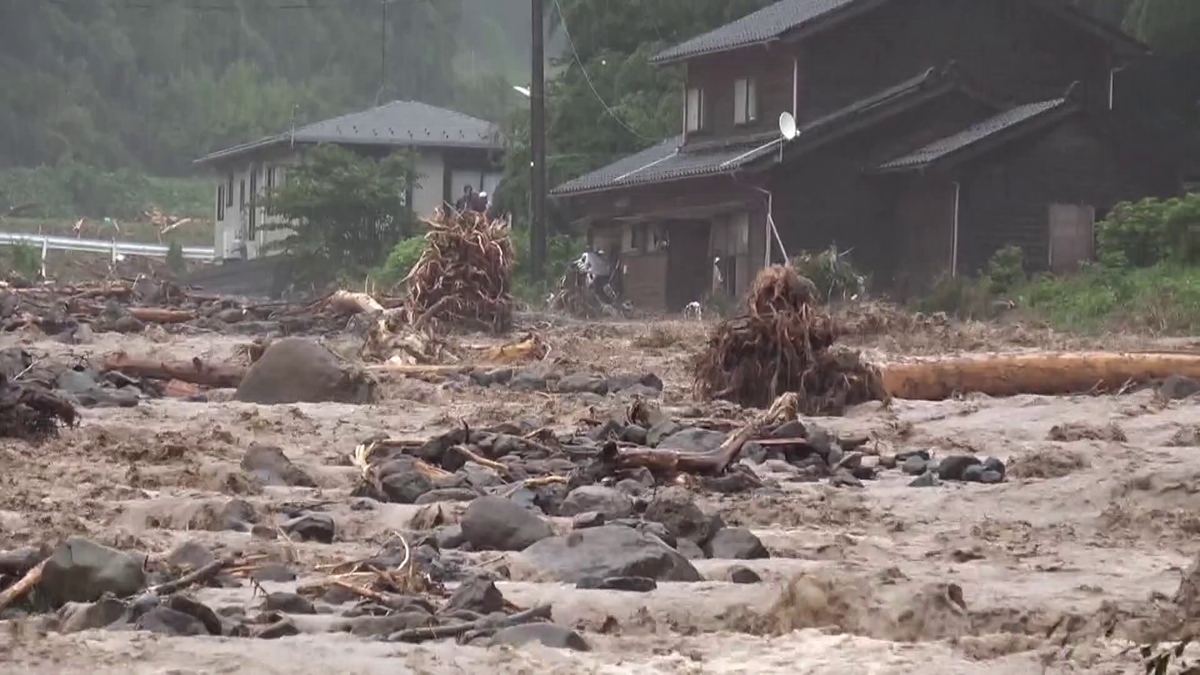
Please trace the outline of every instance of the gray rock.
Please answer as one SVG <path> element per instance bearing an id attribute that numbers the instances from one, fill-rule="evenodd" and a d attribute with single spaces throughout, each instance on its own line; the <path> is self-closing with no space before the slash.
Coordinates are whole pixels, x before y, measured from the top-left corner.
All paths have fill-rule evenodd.
<path id="1" fill-rule="evenodd" d="M 263 606 L 264 610 L 271 611 L 276 611 L 288 614 L 316 614 L 316 610 L 311 601 L 295 593 L 287 592 L 274 592 L 268 594 Z"/>
<path id="2" fill-rule="evenodd" d="M 709 539 L 714 531 L 708 518 L 695 503 L 685 489 L 678 487 L 673 487 L 659 491 L 651 501 L 643 515 L 645 520 L 663 524 L 675 539 L 685 539 L 701 544 Z"/>
<path id="3" fill-rule="evenodd" d="M 736 467 L 722 475 L 702 478 L 702 483 L 705 488 L 714 492 L 725 494 L 733 494 L 747 492 L 762 487 L 762 482 L 754 472 L 744 467 Z"/>
<path id="4" fill-rule="evenodd" d="M 676 542 L 675 547 L 677 551 L 689 560 L 700 560 L 708 558 L 700 546 L 689 540 L 685 539 L 681 539 Z"/>
<path id="5" fill-rule="evenodd" d="M 457 549 L 467 542 L 460 523 L 440 528 L 437 533 L 437 544 L 440 549 Z"/>
<path id="6" fill-rule="evenodd" d="M 901 468 L 902 472 L 907 475 L 918 476 L 924 474 L 927 469 L 927 460 L 918 455 L 914 454 L 903 461 Z"/>
<path id="7" fill-rule="evenodd" d="M 876 468 L 869 466 L 857 466 L 850 472 L 853 477 L 861 481 L 864 480 L 876 480 Z"/>
<path id="8" fill-rule="evenodd" d="M 626 442 L 642 446 L 646 445 L 647 441 L 648 431 L 643 427 L 636 425 L 630 425 L 623 428 L 620 435 L 620 440 Z"/>
<path id="9" fill-rule="evenodd" d="M 909 487 L 923 488 L 924 487 L 938 487 L 941 483 L 936 471 L 929 471 L 915 479 L 909 483 Z"/>
<path id="10" fill-rule="evenodd" d="M 268 563 L 250 573 L 250 577 L 255 580 L 260 582 L 265 581 L 284 583 L 294 581 L 297 577 L 296 573 L 290 569 L 287 565 L 280 563 Z"/>
<path id="11" fill-rule="evenodd" d="M 951 455 L 941 460 L 938 467 L 938 471 L 939 477 L 943 480 L 962 480 L 967 468 L 974 465 L 981 464 L 980 460 L 973 456 L 965 455 Z"/>
<path id="12" fill-rule="evenodd" d="M 126 611 L 126 604 L 110 594 L 93 603 L 81 603 L 71 602 L 64 605 L 59 611 L 60 623 L 59 630 L 63 633 L 71 633 L 87 630 L 103 628 L 121 620 Z"/>
<path id="13" fill-rule="evenodd" d="M 132 556 L 79 537 L 73 537 L 58 545 L 43 568 L 43 575 L 38 589 L 46 598 L 52 606 L 60 606 L 67 602 L 94 602 L 107 592 L 119 597 L 131 596 L 141 591 L 146 582 L 142 561 Z"/>
<path id="14" fill-rule="evenodd" d="M 589 511 L 575 515 L 572 519 L 572 529 L 577 530 L 603 526 L 607 521 L 604 514 L 596 511 Z"/>
<path id="15" fill-rule="evenodd" d="M 479 493 L 472 489 L 468 488 L 442 488 L 428 491 L 417 498 L 414 503 L 420 505 L 441 502 L 466 502 L 471 501 L 478 497 Z"/>
<path id="16" fill-rule="evenodd" d="M 770 554 L 757 536 L 748 530 L 740 528 L 720 529 L 704 547 L 705 551 L 711 558 L 744 560 L 769 558 Z"/>
<path id="17" fill-rule="evenodd" d="M 285 617 L 263 628 L 256 633 L 254 633 L 254 637 L 261 639 L 278 639 L 284 637 L 299 635 L 300 630 L 289 618 Z"/>
<path id="18" fill-rule="evenodd" d="M 514 626 L 500 630 L 493 635 L 489 643 L 492 647 L 502 645 L 518 647 L 531 642 L 536 642 L 550 648 L 565 649 L 587 652 L 591 649 L 587 642 L 575 631 L 549 623 L 536 623 Z"/>
<path id="19" fill-rule="evenodd" d="M 241 499 L 232 499 L 223 506 L 217 517 L 215 526 L 220 531 L 237 531 L 242 532 L 249 531 L 252 525 L 259 521 L 259 515 L 250 503 Z"/>
<path id="20" fill-rule="evenodd" d="M 58 391 L 68 394 L 81 406 L 86 407 L 108 408 L 119 407 L 135 407 L 139 401 L 138 393 L 131 388 L 113 389 L 101 387 L 89 373 L 84 371 L 68 370 L 59 375 L 56 383 Z"/>
<path id="21" fill-rule="evenodd" d="M 729 575 L 731 583 L 740 584 L 751 584 L 760 583 L 762 580 L 758 574 L 749 568 L 740 565 L 729 568 Z"/>
<path id="22" fill-rule="evenodd" d="M 979 477 L 979 483 L 992 484 L 1002 483 L 1004 480 L 1004 475 L 995 471 L 983 471 Z"/>
<path id="23" fill-rule="evenodd" d="M 433 484 L 428 477 L 415 470 L 404 472 L 392 473 L 381 479 L 380 483 L 387 500 L 393 503 L 406 504 L 411 504 L 424 495 L 434 489 Z"/>
<path id="24" fill-rule="evenodd" d="M 279 404 L 305 402 L 335 402 L 364 404 L 374 402 L 376 383 L 361 371 L 343 365 L 335 355 L 317 342 L 299 338 L 287 338 L 273 343 L 249 370 L 238 387 L 235 397 L 238 401 L 266 404 Z"/>
<path id="25" fill-rule="evenodd" d="M 925 450 L 910 450 L 906 451 L 901 451 L 896 453 L 895 457 L 897 461 L 902 463 L 913 456 L 919 457 L 927 462 L 931 461 L 931 455 L 929 451 Z"/>
<path id="26" fill-rule="evenodd" d="M 1200 381 L 1192 378 L 1178 375 L 1173 375 L 1166 378 L 1160 385 L 1158 389 L 1159 396 L 1167 401 L 1191 397 L 1200 392 Z"/>
<path id="27" fill-rule="evenodd" d="M 625 396 L 629 397 L 640 396 L 644 398 L 656 398 L 660 396 L 662 392 L 661 388 L 657 388 L 639 383 L 626 387 L 617 389 L 613 387 L 613 383 L 610 379 L 608 383 L 609 391 L 614 392 L 621 396 Z"/>
<path id="28" fill-rule="evenodd" d="M 643 484 L 635 480 L 626 478 L 615 484 L 615 489 L 632 497 L 637 497 L 643 495 L 647 489 Z"/>
<path id="29" fill-rule="evenodd" d="M 241 461 L 241 468 L 266 485 L 312 487 L 317 486 L 312 478 L 302 470 L 295 466 L 290 459 L 286 456 L 280 447 L 253 444 L 248 448 Z"/>
<path id="30" fill-rule="evenodd" d="M 756 464 L 762 464 L 768 460 L 768 451 L 764 446 L 757 442 L 752 442 L 745 443 L 740 454 L 741 459 Z"/>
<path id="31" fill-rule="evenodd" d="M 558 391 L 562 393 L 591 393 L 599 395 L 604 395 L 608 393 L 608 382 L 604 378 L 586 373 L 575 373 L 562 378 L 558 382 Z"/>
<path id="32" fill-rule="evenodd" d="M 700 453 L 704 453 L 714 451 L 722 445 L 727 438 L 727 434 L 701 429 L 684 429 L 662 439 L 657 447 L 664 449 L 672 449 Z"/>
<path id="33" fill-rule="evenodd" d="M 164 605 L 168 608 L 188 615 L 199 621 L 210 635 L 221 635 L 223 631 L 223 625 L 217 614 L 211 608 L 184 594 L 178 593 L 169 597 Z"/>
<path id="34" fill-rule="evenodd" d="M 646 444 L 651 447 L 656 447 L 664 438 L 674 434 L 682 428 L 679 424 L 670 419 L 666 419 L 653 426 L 648 430 Z"/>
<path id="35" fill-rule="evenodd" d="M 569 517 L 588 512 L 599 512 L 607 519 L 612 520 L 628 517 L 633 514 L 634 508 L 633 500 L 627 495 L 612 488 L 599 485 L 590 485 L 577 488 L 571 491 L 559 507 L 558 515 Z"/>
<path id="36" fill-rule="evenodd" d="M 489 386 L 493 384 L 508 384 L 512 379 L 515 371 L 510 367 L 502 367 L 489 370 L 475 370 L 470 374 L 470 378 L 477 384 L 484 386 Z"/>
<path id="37" fill-rule="evenodd" d="M 512 390 L 529 392 L 536 391 L 546 391 L 546 385 L 547 373 L 542 369 L 536 367 L 517 372 L 513 374 L 508 385 Z"/>
<path id="38" fill-rule="evenodd" d="M 480 465 L 474 462 L 469 462 L 463 467 L 462 472 L 466 477 L 466 483 L 475 488 L 482 490 L 491 487 L 503 486 L 507 484 L 505 480 L 493 469 Z"/>
<path id="39" fill-rule="evenodd" d="M 863 488 L 862 482 L 851 473 L 842 471 L 837 473 L 830 478 L 829 484 L 834 487 L 838 487 Z"/>
<path id="40" fill-rule="evenodd" d="M 984 466 L 981 464 L 973 464 L 975 465 L 968 466 L 962 475 L 962 480 L 966 482 L 981 482 L 981 478 L 984 472 Z"/>
<path id="41" fill-rule="evenodd" d="M 484 615 L 503 611 L 506 606 L 504 597 L 491 580 L 478 577 L 473 577 L 461 583 L 451 596 L 446 607 L 446 611 L 469 610 Z"/>
<path id="42" fill-rule="evenodd" d="M 769 438 L 774 439 L 807 438 L 807 430 L 804 424 L 797 420 L 792 420 L 778 426 L 769 434 Z"/>
<path id="43" fill-rule="evenodd" d="M 216 556 L 205 547 L 193 541 L 188 541 L 179 545 L 168 554 L 166 562 L 173 567 L 197 569 L 216 560 Z"/>
<path id="44" fill-rule="evenodd" d="M 141 616 L 135 623 L 135 629 L 168 636 L 197 636 L 210 634 L 206 626 L 198 619 L 188 614 L 166 607 L 160 606 L 152 609 Z"/>
<path id="45" fill-rule="evenodd" d="M 987 471 L 999 473 L 1002 479 L 1006 476 L 1006 466 L 1002 461 L 993 457 L 985 460 L 983 467 L 986 473 Z"/>
<path id="46" fill-rule="evenodd" d="M 611 577 L 603 579 L 585 579 L 578 582 L 575 588 L 590 590 L 610 590 L 627 592 L 646 593 L 657 589 L 657 583 L 654 579 L 645 577 Z"/>
<path id="47" fill-rule="evenodd" d="M 612 525 L 572 532 L 568 536 L 546 538 L 529 547 L 519 554 L 519 558 L 543 574 L 562 582 L 575 583 L 587 578 L 600 578 L 637 576 L 669 581 L 700 581 L 701 576 L 686 558 L 657 538 L 624 526 Z"/>
<path id="48" fill-rule="evenodd" d="M 609 392 L 627 393 L 633 390 L 650 392 L 651 398 L 662 392 L 664 386 L 662 380 L 657 375 L 650 373 L 640 377 L 624 376 L 616 376 L 608 378 L 608 388 Z"/>
<path id="49" fill-rule="evenodd" d="M 539 516 L 507 499 L 496 497 L 481 497 L 472 502 L 461 521 L 464 536 L 475 550 L 520 551 L 543 539 L 553 536 L 553 529 Z"/>
<path id="50" fill-rule="evenodd" d="M 332 543 L 336 535 L 336 526 L 333 517 L 329 514 L 317 512 L 306 512 L 284 523 L 281 528 L 293 538 L 297 538 L 301 541 L 314 541 L 327 544 Z"/>
<path id="51" fill-rule="evenodd" d="M 828 447 L 827 451 L 822 455 L 827 465 L 831 467 L 835 467 L 843 460 L 844 456 L 842 448 L 837 443 L 831 443 Z"/>

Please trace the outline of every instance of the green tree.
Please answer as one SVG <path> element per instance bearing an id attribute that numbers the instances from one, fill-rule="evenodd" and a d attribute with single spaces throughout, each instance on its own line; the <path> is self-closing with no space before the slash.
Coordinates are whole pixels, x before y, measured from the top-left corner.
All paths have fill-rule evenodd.
<path id="1" fill-rule="evenodd" d="M 405 200 L 406 192 L 416 187 L 412 157 L 400 152 L 378 160 L 362 156 L 340 146 L 322 145 L 309 151 L 301 163 L 290 170 L 287 184 L 275 190 L 267 199 L 267 207 L 287 222 L 268 227 L 289 232 L 277 245 L 294 262 L 292 275 L 298 279 L 322 283 L 342 277 L 360 279 L 369 270 L 379 265 L 399 240 L 413 235 L 414 217 Z"/>

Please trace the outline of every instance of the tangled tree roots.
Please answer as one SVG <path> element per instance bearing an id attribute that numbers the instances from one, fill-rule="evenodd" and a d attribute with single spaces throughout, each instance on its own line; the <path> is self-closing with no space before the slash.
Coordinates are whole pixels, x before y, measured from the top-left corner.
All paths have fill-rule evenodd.
<path id="1" fill-rule="evenodd" d="M 426 236 L 430 244 L 408 277 L 408 309 L 412 326 L 416 331 L 428 323 L 446 323 L 498 332 L 509 330 L 512 321 L 513 305 L 510 293 L 513 252 L 508 225 L 503 221 L 490 221 L 484 214 L 472 211 L 460 213 L 439 209 L 434 219 L 425 221 L 430 229 Z"/>
<path id="2" fill-rule="evenodd" d="M 790 267 L 774 266 L 760 273 L 746 299 L 747 314 L 722 322 L 716 329 L 695 367 L 695 386 L 697 397 L 730 400 L 746 406 L 766 407 L 782 393 L 794 392 L 799 395 L 801 411 L 805 414 L 840 414 L 846 406 L 868 401 L 886 399 L 879 372 L 861 361 L 857 352 L 831 349 L 838 336 L 834 321 L 817 303 L 815 286 Z"/>
<path id="3" fill-rule="evenodd" d="M 0 373 L 0 437 L 15 438 L 32 441 L 40 441 L 57 434 L 60 423 L 69 426 L 75 424 L 77 413 L 72 404 L 47 391 L 35 386 L 11 382 Z"/>

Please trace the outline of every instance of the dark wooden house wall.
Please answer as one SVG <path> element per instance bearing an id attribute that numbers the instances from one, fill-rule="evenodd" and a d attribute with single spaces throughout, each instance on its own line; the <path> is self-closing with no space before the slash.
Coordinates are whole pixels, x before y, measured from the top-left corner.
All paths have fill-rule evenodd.
<path id="1" fill-rule="evenodd" d="M 819 251 L 836 242 L 840 250 L 855 249 L 851 255 L 856 264 L 871 271 L 876 284 L 888 288 L 902 262 L 897 254 L 904 235 L 895 228 L 894 219 L 900 193 L 890 187 L 886 178 L 869 175 L 868 170 L 883 160 L 919 147 L 961 129 L 992 111 L 987 106 L 960 93 L 953 92 L 845 139 L 784 163 L 773 171 L 769 186 L 774 195 L 775 219 L 790 256 L 802 250 Z"/>
<path id="2" fill-rule="evenodd" d="M 792 110 L 794 65 L 792 52 L 776 48 L 755 47 L 693 60 L 688 66 L 688 87 L 700 87 L 705 93 L 704 127 L 701 132 L 688 132 L 688 143 L 702 142 L 724 137 L 776 130 L 780 113 Z M 743 125 L 734 125 L 734 82 L 740 78 L 756 78 L 758 113 L 756 122 Z"/>
<path id="3" fill-rule="evenodd" d="M 1006 148 L 982 157 L 971 165 L 965 165 L 956 173 L 961 186 L 959 224 L 959 272 L 970 274 L 982 270 L 996 250 L 1011 244 L 1024 248 L 1027 265 L 1034 270 L 1047 269 L 1049 260 L 1049 206 L 1055 203 L 1089 205 L 1101 212 L 1119 202 L 1156 194 L 1170 194 L 1174 186 L 1156 178 L 1156 172 L 1132 162 L 1091 129 L 1084 118 L 1077 116 Z"/>
<path id="4" fill-rule="evenodd" d="M 815 34 L 797 46 L 799 57 L 799 120 L 812 120 L 933 67 L 955 61 L 968 78 L 978 83 L 980 89 L 1007 104 L 1061 97 L 1069 83 L 1077 80 L 1086 84 L 1090 103 L 1106 107 L 1110 53 L 1107 43 L 1024 0 L 912 0 L 887 3 L 849 22 Z"/>

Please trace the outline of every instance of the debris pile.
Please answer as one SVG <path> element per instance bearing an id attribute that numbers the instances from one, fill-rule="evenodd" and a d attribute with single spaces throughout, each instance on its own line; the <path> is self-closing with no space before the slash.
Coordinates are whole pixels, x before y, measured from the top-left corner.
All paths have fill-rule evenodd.
<path id="1" fill-rule="evenodd" d="M 560 311 L 579 318 L 589 319 L 607 316 L 619 316 L 626 312 L 626 307 L 616 305 L 616 293 L 612 289 L 611 278 L 594 278 L 576 265 L 568 266 L 564 275 L 559 281 L 557 290 L 552 293 L 548 299 L 548 309 L 555 311 Z M 615 268 L 612 274 L 616 274 Z"/>
<path id="2" fill-rule="evenodd" d="M 878 370 L 863 362 L 857 352 L 833 349 L 838 334 L 835 322 L 818 303 L 815 286 L 789 266 L 773 266 L 760 272 L 746 299 L 746 314 L 719 323 L 694 369 L 696 395 L 703 399 L 724 399 L 748 406 L 765 408 L 785 392 L 797 392 L 801 412 L 805 414 L 840 414 L 846 406 L 873 400 L 887 400 Z"/>
<path id="3" fill-rule="evenodd" d="M 434 218 L 426 221 L 430 230 L 426 235 L 429 245 L 405 281 L 408 289 L 408 309 L 411 327 L 417 331 L 429 322 L 477 328 L 498 333 L 507 331 L 512 323 L 511 273 L 514 262 L 509 226 L 505 221 L 491 220 L 484 214 L 471 211 L 456 214 L 440 208 Z"/>
<path id="4" fill-rule="evenodd" d="M 56 434 L 61 424 L 70 426 L 75 423 L 77 412 L 71 403 L 41 386 L 13 381 L 0 371 L 0 437 L 15 438 L 31 441 L 39 441 Z"/>

